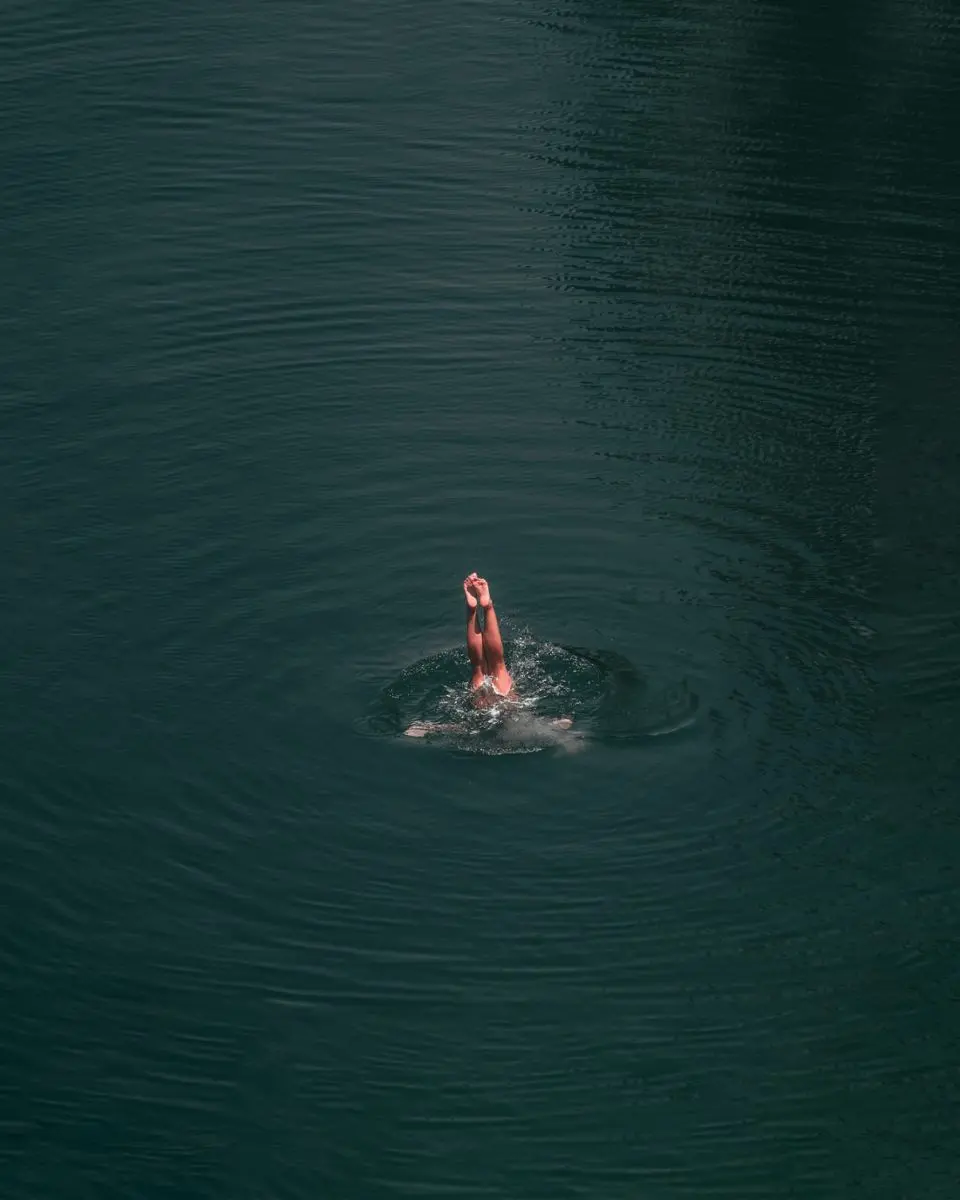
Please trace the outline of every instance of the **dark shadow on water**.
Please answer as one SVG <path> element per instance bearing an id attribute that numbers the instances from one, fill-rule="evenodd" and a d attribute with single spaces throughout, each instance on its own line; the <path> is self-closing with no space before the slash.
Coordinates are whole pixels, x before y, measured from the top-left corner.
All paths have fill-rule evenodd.
<path id="1" fill-rule="evenodd" d="M 380 693 L 365 723 L 368 732 L 383 736 L 400 736 L 414 723 L 425 722 L 455 727 L 428 735 L 423 741 L 459 752 L 500 755 L 556 750 L 575 753 L 595 744 L 629 747 L 693 726 L 699 700 L 684 682 L 654 681 L 618 652 L 538 642 L 529 638 L 517 638 L 505 647 L 519 697 L 518 701 L 480 710 L 472 705 L 462 648 L 445 651 L 410 665 Z M 556 724 L 557 719 L 570 717 L 573 723 L 569 730 Z"/>

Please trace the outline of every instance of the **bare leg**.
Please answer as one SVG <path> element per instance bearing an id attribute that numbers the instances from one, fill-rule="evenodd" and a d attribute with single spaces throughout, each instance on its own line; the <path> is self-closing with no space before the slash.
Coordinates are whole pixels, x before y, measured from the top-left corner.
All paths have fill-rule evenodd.
<path id="1" fill-rule="evenodd" d="M 471 686 L 474 690 L 482 686 L 485 673 L 485 660 L 483 636 L 478 624 L 479 603 L 471 584 L 472 576 L 463 581 L 463 588 L 466 601 L 466 641 L 468 654 L 472 669 Z"/>
<path id="2" fill-rule="evenodd" d="M 463 580 L 463 588 L 466 604 L 466 641 L 468 654 L 472 669 L 471 688 L 475 691 L 483 687 L 486 670 L 483 635 L 478 625 L 479 603 L 472 584 L 473 575 Z M 463 727 L 457 724 L 416 721 L 404 731 L 407 737 L 421 738 L 434 733 L 459 732 Z"/>
<path id="3" fill-rule="evenodd" d="M 475 574 L 472 578 L 472 588 L 484 612 L 484 626 L 482 634 L 483 653 L 487 672 L 492 678 L 497 692 L 506 697 L 513 689 L 513 682 L 505 663 L 503 645 L 496 614 L 487 581 Z"/>

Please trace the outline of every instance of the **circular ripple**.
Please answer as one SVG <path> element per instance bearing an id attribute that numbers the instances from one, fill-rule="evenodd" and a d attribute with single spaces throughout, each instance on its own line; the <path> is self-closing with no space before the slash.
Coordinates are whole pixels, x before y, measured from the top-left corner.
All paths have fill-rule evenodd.
<path id="1" fill-rule="evenodd" d="M 519 699 L 479 710 L 472 704 L 461 647 L 451 648 L 406 667 L 380 694 L 366 723 L 371 732 L 389 736 L 401 734 L 416 721 L 454 727 L 430 737 L 430 742 L 468 753 L 499 754 L 531 753 L 553 748 L 577 751 L 590 742 L 631 743 L 677 731 L 693 724 L 698 699 L 686 685 L 658 686 L 627 659 L 615 652 L 539 642 L 523 636 L 505 646 Z M 561 716 L 574 718 L 571 730 L 559 728 L 554 722 Z"/>

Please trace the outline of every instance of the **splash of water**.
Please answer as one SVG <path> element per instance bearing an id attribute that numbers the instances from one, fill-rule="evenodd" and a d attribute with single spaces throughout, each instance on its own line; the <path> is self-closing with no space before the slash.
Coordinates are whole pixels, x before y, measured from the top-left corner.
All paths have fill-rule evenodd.
<path id="1" fill-rule="evenodd" d="M 459 649 L 446 651 L 409 666 L 382 693 L 369 723 L 374 732 L 396 735 L 417 722 L 446 726 L 429 739 L 468 753 L 497 754 L 531 753 L 554 748 L 574 753 L 592 742 L 628 744 L 681 729 L 693 723 L 698 699 L 684 686 L 656 687 L 630 661 L 615 652 L 540 643 L 525 631 L 507 643 L 506 652 L 518 697 L 487 707 L 477 707 L 467 681 L 463 652 Z M 556 724 L 561 717 L 572 720 L 571 728 Z"/>

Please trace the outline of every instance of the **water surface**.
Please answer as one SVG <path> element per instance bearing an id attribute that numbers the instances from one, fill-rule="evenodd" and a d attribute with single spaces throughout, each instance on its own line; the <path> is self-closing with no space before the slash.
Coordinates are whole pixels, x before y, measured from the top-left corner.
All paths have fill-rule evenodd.
<path id="1" fill-rule="evenodd" d="M 486 2 L 327 8 L 289 2 L 164 8 L 13 3 L 0 38 L 4 122 L 2 468 L 8 596 L 2 705 L 4 822 L 3 1194 L 8 1197 L 731 1196 L 953 1197 L 956 1193 L 957 684 L 958 272 L 958 20 L 940 0 L 805 11 L 780 3 Z M 580 753 L 481 755 L 405 740 L 377 706 L 427 663 L 455 675 L 462 625 L 459 579 L 475 568 L 490 577 L 510 636 L 534 647 L 573 647 L 638 689 L 581 694 L 585 729 L 608 706 Z M 663 719 L 679 705 L 694 720 L 670 731 Z"/>

